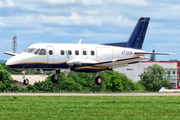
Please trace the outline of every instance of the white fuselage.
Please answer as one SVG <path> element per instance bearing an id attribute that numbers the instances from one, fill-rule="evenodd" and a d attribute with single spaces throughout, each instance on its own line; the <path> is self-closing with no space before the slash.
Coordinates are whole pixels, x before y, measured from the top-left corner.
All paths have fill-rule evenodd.
<path id="1" fill-rule="evenodd" d="M 37 43 L 39 44 L 34 44 L 30 46 L 23 52 L 11 58 L 7 61 L 6 65 L 11 67 L 13 68 L 17 68 L 22 69 L 20 68 L 39 69 L 59 69 L 68 68 L 71 66 L 90 66 L 90 64 L 97 63 L 105 61 L 117 61 L 115 60 L 130 58 L 138 56 L 133 53 L 136 52 L 145 52 L 141 50 L 122 47 L 118 47 L 102 45 L 94 44 L 69 44 L 49 43 Z M 107 67 L 111 68 L 115 68 L 121 66 L 121 64 L 108 64 Z M 43 53 L 45 51 L 41 51 L 42 49 L 46 51 Z"/>

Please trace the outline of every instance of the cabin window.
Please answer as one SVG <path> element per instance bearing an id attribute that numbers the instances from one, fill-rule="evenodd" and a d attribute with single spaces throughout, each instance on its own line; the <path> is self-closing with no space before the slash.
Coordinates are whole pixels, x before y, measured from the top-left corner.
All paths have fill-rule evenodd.
<path id="1" fill-rule="evenodd" d="M 83 51 L 83 55 L 87 55 L 86 51 L 84 49 Z"/>
<path id="2" fill-rule="evenodd" d="M 53 53 L 53 51 L 51 50 L 49 50 L 49 55 L 52 55 Z"/>
<path id="3" fill-rule="evenodd" d="M 95 55 L 95 52 L 93 51 L 91 51 L 91 55 Z"/>
<path id="4" fill-rule="evenodd" d="M 32 53 L 35 49 L 36 48 L 33 48 L 29 50 L 28 53 Z"/>
<path id="5" fill-rule="evenodd" d="M 61 55 L 64 55 L 64 50 L 62 50 L 60 51 Z"/>
<path id="6" fill-rule="evenodd" d="M 75 55 L 79 55 L 79 51 L 77 49 L 75 52 Z"/>
<path id="7" fill-rule="evenodd" d="M 36 56 L 40 50 L 41 49 L 37 49 L 33 52 Z"/>
<path id="8" fill-rule="evenodd" d="M 39 55 L 46 55 L 46 49 L 41 49 L 39 53 Z"/>
<path id="9" fill-rule="evenodd" d="M 72 51 L 70 50 L 68 50 L 68 54 L 71 55 L 72 55 Z"/>

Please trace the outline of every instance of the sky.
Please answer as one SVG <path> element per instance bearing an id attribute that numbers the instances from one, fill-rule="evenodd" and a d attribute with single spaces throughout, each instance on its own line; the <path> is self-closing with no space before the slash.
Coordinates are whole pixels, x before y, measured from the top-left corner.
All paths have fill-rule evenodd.
<path id="1" fill-rule="evenodd" d="M 18 36 L 17 37 L 17 44 L 18 44 L 16 53 L 20 53 L 26 48 L 30 45 L 36 43 L 78 43 L 79 39 L 82 39 L 82 44 L 98 44 L 119 42 L 123 42 L 127 41 L 137 22 L 140 17 L 151 17 L 150 21 L 143 46 L 143 50 L 147 52 L 152 52 L 153 48 L 156 52 L 173 53 L 176 55 L 164 56 L 160 55 L 156 56 L 156 60 L 163 60 L 176 59 L 180 60 L 180 0 L 0 0 L 0 60 L 8 60 L 11 56 L 4 54 L 4 51 L 13 52 L 12 47 L 12 40 L 14 35 Z"/>

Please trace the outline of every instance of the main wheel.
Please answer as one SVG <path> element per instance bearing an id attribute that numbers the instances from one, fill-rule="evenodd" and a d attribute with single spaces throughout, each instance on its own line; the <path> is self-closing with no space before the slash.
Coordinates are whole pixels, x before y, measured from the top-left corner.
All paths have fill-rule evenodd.
<path id="1" fill-rule="evenodd" d="M 57 75 L 53 75 L 51 76 L 51 80 L 53 83 L 57 83 L 58 81 L 58 76 Z"/>
<path id="2" fill-rule="evenodd" d="M 23 82 L 26 86 L 27 85 L 29 84 L 29 80 L 25 78 Z"/>
<path id="3" fill-rule="evenodd" d="M 99 76 L 97 76 L 95 80 L 95 82 L 97 85 L 101 85 L 102 81 L 103 81 L 101 77 Z"/>

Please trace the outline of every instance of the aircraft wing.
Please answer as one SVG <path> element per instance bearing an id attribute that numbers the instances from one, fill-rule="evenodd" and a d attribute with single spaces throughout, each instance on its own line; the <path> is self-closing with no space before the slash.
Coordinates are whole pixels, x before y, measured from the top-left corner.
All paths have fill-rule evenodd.
<path id="1" fill-rule="evenodd" d="M 7 54 L 12 56 L 16 56 L 17 54 L 16 53 L 8 52 L 4 52 L 4 54 Z"/>
<path id="2" fill-rule="evenodd" d="M 154 54 L 157 55 L 155 54 L 160 55 L 173 55 L 173 53 L 161 53 L 149 52 L 134 52 L 134 54 L 139 55 L 150 54 Z"/>
<path id="3" fill-rule="evenodd" d="M 120 59 L 116 59 L 108 61 L 101 61 L 97 63 L 93 63 L 93 66 L 106 66 L 110 68 L 119 68 L 117 67 L 127 66 L 128 64 L 137 62 L 143 60 L 149 59 L 149 58 L 142 56 L 137 56 L 139 57 L 135 57 Z"/>

